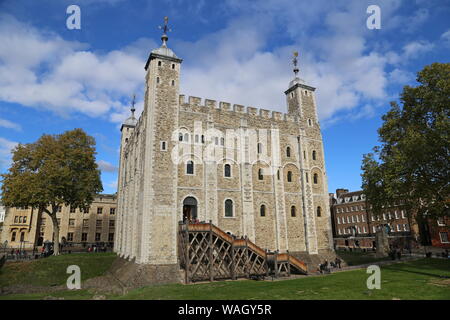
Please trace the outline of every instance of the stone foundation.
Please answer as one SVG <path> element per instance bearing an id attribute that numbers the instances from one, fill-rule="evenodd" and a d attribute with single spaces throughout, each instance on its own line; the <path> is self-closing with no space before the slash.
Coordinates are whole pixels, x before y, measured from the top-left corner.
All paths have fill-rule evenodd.
<path id="1" fill-rule="evenodd" d="M 112 276 L 126 288 L 137 288 L 149 285 L 173 283 L 183 283 L 180 270 L 178 264 L 162 265 L 138 264 L 133 261 L 129 261 L 118 256 L 110 268 L 109 273 Z"/>
<path id="2" fill-rule="evenodd" d="M 318 266 L 326 260 L 333 263 L 336 258 L 336 252 L 332 250 L 322 249 L 323 250 L 318 250 L 318 254 L 310 254 L 306 252 L 289 252 L 289 253 L 307 264 L 308 273 L 314 273 L 318 271 Z M 341 257 L 341 266 L 346 266 L 345 262 Z"/>

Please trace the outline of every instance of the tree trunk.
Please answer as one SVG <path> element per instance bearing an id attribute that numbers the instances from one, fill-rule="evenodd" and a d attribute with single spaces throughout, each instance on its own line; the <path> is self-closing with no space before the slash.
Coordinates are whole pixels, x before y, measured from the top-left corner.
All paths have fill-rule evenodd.
<path id="1" fill-rule="evenodd" d="M 59 229 L 56 213 L 57 210 L 54 211 L 56 212 L 51 213 L 47 211 L 46 210 L 47 213 L 50 217 L 52 221 L 53 227 L 54 243 L 53 248 L 54 252 L 53 255 L 59 255 Z"/>

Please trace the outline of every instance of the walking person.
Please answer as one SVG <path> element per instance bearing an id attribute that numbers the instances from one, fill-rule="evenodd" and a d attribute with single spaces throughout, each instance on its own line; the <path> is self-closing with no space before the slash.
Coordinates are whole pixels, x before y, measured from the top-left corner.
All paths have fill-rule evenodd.
<path id="1" fill-rule="evenodd" d="M 341 260 L 338 256 L 337 258 L 336 256 L 335 263 L 340 270 L 341 268 Z"/>

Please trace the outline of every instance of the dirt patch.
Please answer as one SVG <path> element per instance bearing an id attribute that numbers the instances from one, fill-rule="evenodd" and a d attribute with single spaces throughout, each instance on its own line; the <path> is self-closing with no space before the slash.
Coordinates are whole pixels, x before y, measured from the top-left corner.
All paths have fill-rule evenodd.
<path id="1" fill-rule="evenodd" d="M 450 287 L 450 279 L 437 279 L 429 281 L 429 284 L 441 287 Z"/>

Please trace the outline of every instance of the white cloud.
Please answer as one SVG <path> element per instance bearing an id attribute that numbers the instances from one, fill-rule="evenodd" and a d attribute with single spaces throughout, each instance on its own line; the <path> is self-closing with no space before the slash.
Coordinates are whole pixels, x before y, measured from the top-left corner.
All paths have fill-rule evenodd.
<path id="1" fill-rule="evenodd" d="M 0 137 L 0 170 L 5 169 L 9 167 L 11 163 L 11 153 L 12 149 L 19 143 L 12 141 L 8 140 L 4 138 Z"/>
<path id="2" fill-rule="evenodd" d="M 448 30 L 441 35 L 441 39 L 443 39 L 445 43 L 446 42 L 449 46 L 450 44 L 450 29 Z"/>
<path id="3" fill-rule="evenodd" d="M 424 40 L 417 40 L 419 41 L 414 41 L 409 43 L 404 46 L 403 47 L 403 57 L 406 59 L 413 59 L 424 53 L 431 51 L 434 47 L 434 44 Z"/>
<path id="4" fill-rule="evenodd" d="M 288 0 L 271 0 L 260 2 L 229 0 L 221 9 L 228 10 L 236 16 L 225 28 L 206 35 L 194 42 L 178 41 L 168 43 L 184 61 L 181 76 L 181 94 L 191 95 L 286 112 L 284 92 L 293 76 L 290 64 L 292 51 L 300 50 L 300 76 L 317 89 L 318 111 L 321 120 L 332 119 L 334 114 L 344 111 L 356 114 L 363 112 L 368 99 L 375 106 L 388 98 L 386 90 L 390 82 L 399 83 L 406 81 L 411 75 L 402 67 L 408 61 L 433 49 L 434 44 L 424 41 L 409 42 L 396 52 L 373 44 L 379 42 L 365 26 L 366 8 L 370 1 L 347 2 L 343 3 L 316 1 L 309 3 L 307 9 Z M 2 15 L 0 25 L 0 43 L 6 43 L 7 50 L 0 51 L 0 100 L 19 103 L 31 107 L 49 109 L 61 114 L 79 112 L 95 117 L 100 117 L 119 123 L 129 116 L 129 102 L 132 93 L 138 93 L 137 114 L 143 110 L 144 74 L 143 66 L 150 50 L 158 46 L 157 42 L 143 37 L 120 49 L 101 54 L 88 49 L 85 44 L 63 40 L 58 35 L 39 30 L 20 22 L 9 16 Z M 380 2 L 383 20 L 387 23 L 401 4 L 398 0 Z M 414 14 L 424 22 L 428 16 L 428 10 L 419 10 Z M 323 21 L 321 31 L 317 32 L 317 21 Z M 389 73 L 385 71 L 390 64 L 395 70 Z M 396 22 L 387 27 L 395 28 Z"/>
<path id="5" fill-rule="evenodd" d="M 102 160 L 98 160 L 97 163 L 97 164 L 99 168 L 102 172 L 117 172 L 118 168 L 112 164 L 106 161 Z"/>
<path id="6" fill-rule="evenodd" d="M 0 15 L 0 43 L 4 44 L 0 53 L 0 100 L 16 103 L 32 107 L 49 109 L 61 114 L 67 114 L 73 112 L 80 112 L 95 117 L 117 112 L 121 113 L 128 107 L 121 102 L 128 103 L 129 98 L 133 92 L 141 93 L 145 76 L 143 59 L 139 55 L 144 54 L 141 45 L 155 43 L 151 40 L 139 39 L 137 43 L 132 43 L 122 51 L 112 51 L 102 55 L 85 50 L 88 46 L 75 42 L 65 41 L 57 35 L 38 30 L 18 21 L 13 17 L 4 14 Z M 136 49 L 132 53 L 131 48 Z"/>
<path id="7" fill-rule="evenodd" d="M 8 128 L 9 129 L 13 129 L 19 131 L 22 129 L 20 125 L 18 124 L 5 119 L 0 118 L 0 127 Z"/>

